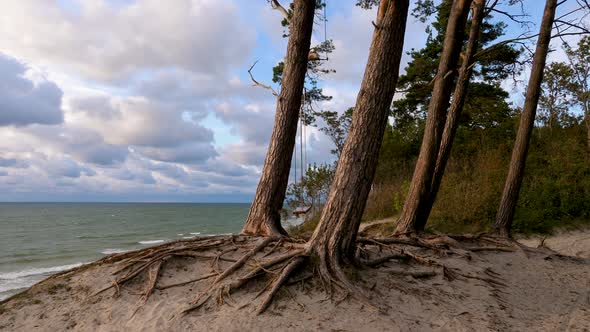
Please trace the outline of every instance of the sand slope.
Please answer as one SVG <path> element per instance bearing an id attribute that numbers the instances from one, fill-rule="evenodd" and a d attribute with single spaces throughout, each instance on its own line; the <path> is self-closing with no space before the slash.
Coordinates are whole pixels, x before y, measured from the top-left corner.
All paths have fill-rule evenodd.
<path id="1" fill-rule="evenodd" d="M 590 230 L 583 230 L 581 231 L 562 231 L 552 236 L 546 237 L 536 236 L 519 240 L 519 242 L 531 247 L 537 247 L 542 241 L 544 246 L 546 246 L 564 255 L 581 257 L 586 258 L 590 258 Z"/>
<path id="2" fill-rule="evenodd" d="M 253 297 L 266 284 L 261 282 L 251 284 L 232 295 L 233 302 L 219 306 L 213 304 L 184 316 L 173 316 L 209 284 L 202 282 L 180 287 L 158 290 L 134 313 L 141 301 L 137 294 L 144 283 L 139 280 L 123 288 L 119 297 L 113 297 L 114 289 L 94 297 L 89 296 L 111 282 L 116 265 L 106 263 L 96 264 L 51 278 L 34 286 L 28 291 L 0 304 L 0 330 L 5 331 L 178 331 L 403 331 L 590 331 L 590 259 L 559 256 L 545 247 L 532 251 L 499 252 L 495 251 L 470 252 L 458 250 L 459 254 L 441 257 L 422 250 L 417 253 L 434 257 L 450 269 L 457 269 L 463 276 L 451 281 L 445 279 L 440 268 L 392 261 L 375 268 L 365 268 L 352 274 L 356 283 L 371 291 L 373 301 L 386 309 L 386 313 L 380 313 L 365 305 L 349 300 L 336 304 L 328 299 L 316 282 L 299 283 L 286 288 L 267 312 L 259 316 L 254 314 L 258 300 Z M 175 283 L 209 273 L 212 267 L 209 261 L 182 257 L 169 262 L 161 276 L 160 285 Z M 587 254 L 590 247 L 590 232 L 584 235 L 576 233 L 544 241 L 547 245 L 574 251 Z M 433 270 L 438 274 L 431 278 L 416 278 L 395 274 L 401 270 L 424 271 Z M 220 269 L 231 263 L 221 262 Z M 227 257 L 240 257 L 237 252 Z M 564 245 L 574 239 L 573 245 Z"/>

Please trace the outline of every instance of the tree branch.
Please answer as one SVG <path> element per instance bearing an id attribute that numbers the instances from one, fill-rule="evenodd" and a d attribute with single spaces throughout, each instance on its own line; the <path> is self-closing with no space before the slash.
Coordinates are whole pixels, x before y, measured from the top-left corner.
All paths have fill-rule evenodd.
<path id="1" fill-rule="evenodd" d="M 277 10 L 282 13 L 282 14 L 287 21 L 288 22 L 290 22 L 290 17 L 288 11 L 276 0 L 270 0 L 271 6 L 273 9 Z"/>
<path id="2" fill-rule="evenodd" d="M 490 13 L 496 6 L 497 5 L 499 0 L 494 0 L 493 2 L 487 5 L 484 11 L 483 17 L 487 17 Z"/>
<path id="3" fill-rule="evenodd" d="M 522 25 L 528 26 L 529 25 L 533 24 L 533 22 L 524 20 L 521 20 L 521 18 L 529 17 L 529 15 L 525 14 L 511 14 L 505 11 L 500 10 L 495 8 L 490 8 L 490 11 L 492 11 L 503 15 L 507 17 L 511 20 Z"/>
<path id="4" fill-rule="evenodd" d="M 590 33 L 590 30 L 589 30 L 585 27 L 569 22 L 561 20 L 557 20 L 554 22 L 558 23 L 562 23 L 560 24 L 565 25 L 575 28 L 576 28 L 580 30 L 585 33 Z"/>
<path id="5" fill-rule="evenodd" d="M 248 73 L 250 77 L 253 82 L 253 86 L 258 86 L 268 90 L 276 97 L 278 97 L 278 94 L 271 86 L 261 83 L 254 78 L 252 72 L 251 72 L 255 65 L 257 64 L 258 60 L 256 60 L 253 65 L 249 68 Z"/>
<path id="6" fill-rule="evenodd" d="M 590 34 L 590 30 L 584 27 L 582 27 L 570 22 L 565 22 L 560 20 L 554 22 L 554 29 L 558 32 L 550 37 L 553 38 L 560 38 L 564 36 L 583 35 Z M 522 35 L 516 38 L 506 40 L 499 42 L 479 51 L 479 52 L 474 55 L 475 60 L 480 57 L 491 52 L 497 48 L 504 45 L 518 43 L 524 46 L 523 41 L 529 40 L 533 38 L 538 37 L 538 33 L 530 35 Z M 571 28 L 576 28 L 582 31 L 574 32 L 565 32 Z M 565 25 L 566 27 L 565 29 L 559 30 Z"/>

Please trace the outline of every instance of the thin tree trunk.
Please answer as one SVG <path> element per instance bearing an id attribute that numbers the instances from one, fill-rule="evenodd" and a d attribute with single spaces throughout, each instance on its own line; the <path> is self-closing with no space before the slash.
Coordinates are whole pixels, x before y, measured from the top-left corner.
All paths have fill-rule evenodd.
<path id="1" fill-rule="evenodd" d="M 474 62 L 474 55 L 477 50 L 481 23 L 483 19 L 483 13 L 485 5 L 485 0 L 474 0 L 472 6 L 473 6 L 469 36 L 463 59 L 453 94 L 453 98 L 451 104 L 447 117 L 440 145 L 431 187 L 423 207 L 419 212 L 418 220 L 420 221 L 421 229 L 423 229 L 428 219 L 440 187 L 447 163 L 451 153 L 453 143 L 458 126 L 458 120 L 462 112 L 467 93 L 469 82 L 472 75 L 472 69 Z"/>
<path id="2" fill-rule="evenodd" d="M 500 204 L 493 227 L 493 232 L 501 236 L 510 237 L 512 223 L 520 188 L 522 183 L 530 138 L 534 124 L 537 106 L 541 90 L 541 86 L 551 35 L 552 25 L 554 20 L 557 4 L 557 0 L 547 0 L 543 16 L 532 67 L 524 105 L 510 164 L 507 178 L 505 184 Z"/>
<path id="3" fill-rule="evenodd" d="M 423 140 L 411 184 L 395 233 L 400 234 L 416 233 L 422 230 L 425 224 L 425 220 L 420 220 L 420 210 L 424 208 L 430 191 L 446 117 L 446 110 L 448 109 L 451 91 L 456 73 L 457 64 L 462 45 L 465 26 L 471 0 L 455 0 L 448 21 L 439 65 L 435 80 L 427 117 Z"/>
<path id="4" fill-rule="evenodd" d="M 281 90 L 277 99 L 277 104 L 273 130 L 259 184 L 245 224 L 242 230 L 243 235 L 275 236 L 287 234 L 280 224 L 280 211 L 283 205 L 287 186 L 297 130 L 297 125 L 301 103 L 310 46 L 316 2 L 315 0 L 295 0 L 294 12 L 290 24 L 290 33 L 284 67 Z"/>
<path id="5" fill-rule="evenodd" d="M 337 265 L 343 258 L 353 258 L 357 233 L 376 169 L 379 152 L 398 77 L 409 4 L 409 0 L 381 0 L 378 16 L 363 80 L 357 98 L 351 126 L 336 170 L 330 192 L 322 213 L 319 223 L 307 247 L 316 252 L 324 262 Z"/>

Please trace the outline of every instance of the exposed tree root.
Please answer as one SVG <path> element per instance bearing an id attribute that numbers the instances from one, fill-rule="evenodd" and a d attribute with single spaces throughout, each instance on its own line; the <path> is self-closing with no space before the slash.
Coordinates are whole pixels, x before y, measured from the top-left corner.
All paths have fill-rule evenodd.
<path id="1" fill-rule="evenodd" d="M 235 236 L 226 236 L 224 237 L 208 237 L 197 239 L 193 241 L 177 241 L 135 252 L 118 261 L 121 266 L 114 271 L 112 275 L 117 275 L 127 270 L 128 272 L 123 276 L 118 278 L 110 285 L 93 294 L 95 296 L 104 292 L 114 287 L 118 289 L 124 284 L 138 276 L 150 268 L 153 264 L 158 264 L 158 271 L 164 261 L 174 256 L 184 256 L 208 258 L 216 258 L 214 257 L 209 257 L 197 254 L 198 251 L 202 251 L 209 250 L 230 244 L 235 247 Z M 156 275 L 152 289 L 146 296 L 148 297 L 156 286 L 158 277 Z"/>
<path id="2" fill-rule="evenodd" d="M 405 267 L 399 268 L 389 265 L 381 270 L 393 276 L 408 276 L 418 279 L 435 277 L 440 274 L 448 281 L 459 279 L 476 279 L 495 287 L 506 287 L 496 272 L 489 270 L 469 274 L 447 266 L 437 258 L 454 254 L 470 258 L 463 252 L 499 251 L 512 252 L 517 250 L 513 243 L 484 235 L 471 236 L 403 237 L 373 239 L 367 238 L 358 238 L 358 260 L 348 268 L 330 252 L 311 248 L 301 241 L 284 238 L 258 238 L 243 236 L 232 236 L 205 238 L 170 243 L 121 256 L 116 260 L 115 281 L 93 294 L 98 295 L 112 288 L 119 294 L 123 286 L 141 276 L 143 281 L 138 310 L 156 290 L 163 291 L 171 288 L 191 285 L 201 281 L 208 283 L 205 287 L 199 286 L 201 291 L 175 317 L 186 314 L 201 308 L 210 308 L 205 304 L 227 305 L 244 308 L 260 297 L 255 313 L 260 314 L 267 310 L 282 289 L 288 290 L 289 285 L 308 282 L 311 278 L 320 282 L 315 285 L 322 287 L 330 299 L 337 304 L 349 298 L 380 312 L 386 311 L 369 296 L 374 289 L 365 289 L 351 279 L 349 272 L 354 273 L 353 269 L 376 268 L 393 260 Z M 157 285 L 162 272 L 177 257 L 210 261 L 211 272 L 185 281 L 162 285 Z M 258 279 L 265 279 L 266 285 L 258 289 L 254 297 L 244 304 L 236 302 L 232 297 L 237 290 Z M 289 292 L 289 295 L 298 306 L 303 307 Z M 417 266 L 426 266 L 430 269 L 413 269 Z"/>
<path id="3" fill-rule="evenodd" d="M 273 238 L 265 238 L 253 249 L 250 251 L 231 266 L 227 269 L 215 279 L 213 283 L 214 285 L 218 283 L 232 273 L 243 266 L 249 259 L 261 250 L 265 248 L 269 243 L 273 241 Z"/>
<path id="4" fill-rule="evenodd" d="M 288 267 L 288 273 L 285 273 L 284 279 L 276 279 L 282 284 L 277 286 L 275 290 L 271 289 L 270 301 L 278 289 L 288 278 L 293 271 L 301 262 L 299 259 L 303 260 L 303 250 L 297 250 L 278 255 L 262 262 L 257 262 L 251 270 L 244 275 L 232 281 L 222 284 L 221 282 L 233 273 L 245 265 L 248 260 L 275 239 L 267 238 L 260 242 L 255 248 L 243 255 L 241 259 L 227 269 L 220 275 L 216 278 L 208 289 L 200 294 L 189 306 L 181 311 L 182 315 L 201 307 L 211 298 L 213 294 L 218 294 L 218 299 L 223 298 L 224 294 L 229 296 L 233 290 L 237 289 L 243 286 L 248 282 L 265 274 L 273 274 L 275 272 L 268 270 L 276 265 L 286 262 L 285 266 Z M 271 249 L 271 252 L 276 251 L 276 246 Z M 300 262 L 297 264 L 289 265 L 294 262 Z"/>
<path id="5" fill-rule="evenodd" d="M 289 262 L 275 281 L 272 287 L 258 309 L 256 314 L 260 314 L 264 312 L 272 302 L 274 296 L 283 285 L 290 277 L 294 270 L 300 266 L 304 261 L 304 257 L 299 256 L 294 258 Z"/>
<path id="6" fill-rule="evenodd" d="M 362 264 L 369 267 L 375 267 L 387 262 L 393 259 L 406 259 L 411 258 L 410 256 L 400 253 L 393 253 L 375 259 L 366 261 L 362 261 Z"/>
<path id="7" fill-rule="evenodd" d="M 387 269 L 386 271 L 391 274 L 398 275 L 410 276 L 417 279 L 433 277 L 437 275 L 437 271 L 412 271 L 397 269 Z"/>
<path id="8" fill-rule="evenodd" d="M 218 275 L 218 273 L 212 273 L 205 275 L 198 278 L 186 281 L 168 285 L 155 287 L 159 290 L 164 290 L 170 288 L 182 286 L 199 281 L 213 277 Z"/>
<path id="9" fill-rule="evenodd" d="M 472 247 L 466 248 L 469 250 L 474 252 L 487 251 L 495 251 L 512 252 L 516 251 L 516 249 L 509 247 L 490 246 L 488 247 Z"/>
<path id="10" fill-rule="evenodd" d="M 405 245 L 422 248 L 434 250 L 444 249 L 450 246 L 446 243 L 433 241 L 429 241 L 429 239 L 422 239 L 418 237 L 396 237 L 392 238 L 380 238 L 376 239 L 364 238 L 360 238 L 356 241 L 359 243 L 384 245 L 382 244 L 392 244 Z"/>
<path id="11" fill-rule="evenodd" d="M 163 262 L 160 260 L 153 264 L 150 268 L 148 272 L 148 284 L 142 296 L 143 297 L 144 305 L 148 298 L 153 292 L 156 286 L 157 281 Z"/>
<path id="12" fill-rule="evenodd" d="M 458 254 L 457 249 L 464 250 L 469 252 L 496 251 L 512 252 L 519 249 L 523 249 L 524 246 L 515 241 L 486 233 L 480 233 L 473 235 L 440 235 L 432 237 L 424 236 L 418 236 L 414 234 L 411 236 L 401 236 L 397 235 L 392 238 L 378 239 L 372 240 L 377 243 L 384 244 L 396 244 L 405 245 L 434 250 L 439 250 L 442 252 Z M 476 245 L 466 246 L 467 241 Z"/>

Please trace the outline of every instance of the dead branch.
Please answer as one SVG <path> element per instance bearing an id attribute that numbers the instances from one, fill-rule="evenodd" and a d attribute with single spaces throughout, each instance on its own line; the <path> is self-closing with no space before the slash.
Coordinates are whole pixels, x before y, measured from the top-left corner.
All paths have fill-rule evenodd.
<path id="1" fill-rule="evenodd" d="M 490 8 L 491 11 L 498 13 L 505 16 L 511 20 L 524 26 L 527 26 L 533 24 L 533 22 L 525 20 L 522 20 L 522 18 L 529 17 L 529 15 L 525 14 L 511 14 L 505 11 L 500 10 L 496 8 Z"/>
<path id="2" fill-rule="evenodd" d="M 258 60 L 256 60 L 253 65 L 249 68 L 248 73 L 253 83 L 253 86 L 258 86 L 265 89 L 269 90 L 275 97 L 278 97 L 278 93 L 270 86 L 262 83 L 256 80 L 253 76 L 252 72 L 251 72 L 255 65 L 257 64 Z"/>
<path id="3" fill-rule="evenodd" d="M 276 0 L 271 0 L 270 2 L 272 8 L 279 11 L 284 17 L 287 22 L 290 22 L 290 17 L 288 11 Z"/>

